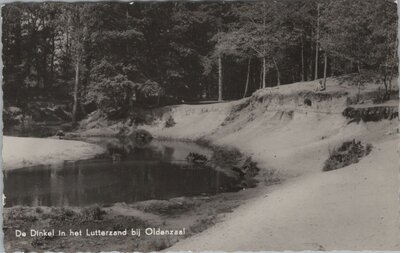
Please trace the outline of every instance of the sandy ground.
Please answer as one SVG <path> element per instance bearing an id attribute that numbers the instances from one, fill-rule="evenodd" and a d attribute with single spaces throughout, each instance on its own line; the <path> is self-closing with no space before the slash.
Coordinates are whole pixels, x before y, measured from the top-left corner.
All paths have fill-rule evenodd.
<path id="1" fill-rule="evenodd" d="M 3 170 L 9 170 L 33 165 L 59 163 L 68 160 L 86 159 L 105 151 L 97 145 L 89 144 L 84 142 L 76 141 L 52 139 L 35 138 L 13 137 L 3 136 Z"/>
<path id="2" fill-rule="evenodd" d="M 310 83 L 287 85 L 277 88 L 261 90 L 251 97 L 250 105 L 236 114 L 230 114 L 231 121 L 225 122 L 229 113 L 239 102 L 219 104 L 190 106 L 186 105 L 174 107 L 171 113 L 177 124 L 170 128 L 164 128 L 162 122 L 146 128 L 156 136 L 191 139 L 202 137 L 210 140 L 215 144 L 233 146 L 250 155 L 264 168 L 275 168 L 286 179 L 283 184 L 263 189 L 259 196 L 240 207 L 215 226 L 193 237 L 176 244 L 167 250 L 216 250 L 231 251 L 244 250 L 248 251 L 269 250 L 400 250 L 400 239 L 398 204 L 398 135 L 392 134 L 398 126 L 398 120 L 386 120 L 376 123 L 348 123 L 341 113 L 346 106 L 347 97 L 358 92 L 354 89 L 341 86 L 331 80 L 325 93 L 333 96 L 328 99 L 316 99 L 310 107 L 305 106 L 298 94 L 315 90 L 315 83 Z M 344 141 L 355 139 L 374 145 L 373 152 L 358 163 L 341 169 L 329 172 L 322 172 L 323 163 L 327 158 L 330 150 Z M 371 91 L 372 87 L 367 86 L 363 89 L 363 93 Z"/>
<path id="3" fill-rule="evenodd" d="M 324 173 L 316 173 L 311 175 L 299 177 L 267 191 L 265 197 L 260 197 L 239 208 L 222 222 L 203 233 L 175 245 L 167 250 L 221 250 L 225 251 L 291 250 L 399 250 L 398 201 L 396 191 L 398 183 L 398 155 L 394 152 L 386 153 L 381 150 L 395 150 L 398 142 L 393 140 L 378 145 L 373 153 L 359 163 L 345 169 Z"/>

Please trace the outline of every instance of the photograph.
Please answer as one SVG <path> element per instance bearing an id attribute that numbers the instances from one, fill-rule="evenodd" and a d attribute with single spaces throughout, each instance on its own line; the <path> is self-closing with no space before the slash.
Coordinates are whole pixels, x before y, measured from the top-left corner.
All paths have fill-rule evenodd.
<path id="1" fill-rule="evenodd" d="M 398 4 L 393 0 L 283 0 L 223 1 L 86 1 L 76 2 L 49 1 L 4 3 L 1 8 L 2 78 L 2 173 L 3 179 L 2 224 L 4 252 L 155 252 L 254 251 L 400 251 L 399 112 Z"/>

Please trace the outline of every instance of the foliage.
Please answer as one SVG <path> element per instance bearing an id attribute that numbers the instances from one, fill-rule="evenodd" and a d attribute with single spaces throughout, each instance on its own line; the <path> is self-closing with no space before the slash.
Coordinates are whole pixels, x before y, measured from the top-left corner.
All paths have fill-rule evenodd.
<path id="1" fill-rule="evenodd" d="M 129 137 L 133 139 L 135 142 L 136 143 L 140 145 L 149 143 L 153 138 L 151 134 L 147 131 L 143 129 L 139 129 L 135 130 L 131 133 L 130 133 Z"/>
<path id="2" fill-rule="evenodd" d="M 85 208 L 82 210 L 81 219 L 85 221 L 102 220 L 106 212 L 103 210 L 98 206 L 92 206 L 94 207 L 89 207 Z"/>
<path id="3" fill-rule="evenodd" d="M 154 98 L 159 105 L 163 98 L 174 98 L 174 101 L 208 99 L 214 99 L 218 93 L 217 59 L 222 55 L 223 77 L 225 98 L 231 99 L 243 97 L 244 86 L 248 84 L 248 94 L 258 89 L 263 81 L 270 86 L 321 77 L 321 66 L 315 78 L 313 67 L 322 64 L 323 55 L 327 55 L 327 71 L 329 76 L 356 73 L 362 76 L 370 71 L 380 74 L 379 82 L 384 84 L 388 93 L 391 88 L 391 81 L 397 73 L 396 40 L 397 15 L 395 2 L 387 0 L 266 0 L 245 2 L 166 2 L 162 3 L 142 2 L 129 3 L 125 2 L 73 3 L 9 3 L 2 8 L 3 28 L 4 89 L 5 99 L 18 105 L 26 100 L 36 99 L 37 95 L 72 101 L 76 104 L 94 103 L 105 112 L 135 110 L 134 105 L 154 104 Z M 360 85 L 365 78 L 358 76 Z"/>
<path id="4" fill-rule="evenodd" d="M 100 63 L 93 67 L 92 72 L 90 77 L 92 81 L 89 84 L 88 91 L 85 98 L 89 101 L 94 101 L 99 108 L 107 112 L 108 109 L 119 109 L 127 105 L 127 100 L 131 99 L 130 97 L 132 94 L 133 89 L 137 87 L 137 85 L 128 79 L 127 75 L 119 72 L 117 68 L 109 62 L 103 59 Z"/>
<path id="5" fill-rule="evenodd" d="M 168 128 L 173 127 L 176 123 L 173 117 L 172 116 L 171 114 L 168 119 L 167 119 L 165 123 L 165 127 Z"/>
<path id="6" fill-rule="evenodd" d="M 326 160 L 324 164 L 323 171 L 327 171 L 339 169 L 355 163 L 358 163 L 361 158 L 367 155 L 371 152 L 372 148 L 372 144 L 363 144 L 359 141 L 351 140 L 353 141 L 348 141 L 344 142 L 341 146 L 329 152 L 329 156 L 328 160 Z"/>
<path id="7" fill-rule="evenodd" d="M 193 163 L 203 163 L 207 161 L 208 160 L 206 156 L 198 153 L 192 152 L 191 152 L 187 155 L 186 159 L 188 162 Z"/>

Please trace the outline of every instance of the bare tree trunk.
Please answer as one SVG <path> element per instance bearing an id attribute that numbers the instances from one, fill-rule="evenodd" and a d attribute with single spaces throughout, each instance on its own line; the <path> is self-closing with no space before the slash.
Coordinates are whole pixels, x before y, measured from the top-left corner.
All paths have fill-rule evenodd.
<path id="1" fill-rule="evenodd" d="M 395 71 L 394 70 L 396 64 L 398 43 L 398 39 L 396 38 L 395 48 L 392 60 L 391 67 L 390 75 L 389 80 L 389 90 L 387 94 L 388 96 L 389 99 L 390 97 L 390 93 L 392 89 L 392 82 L 393 76 Z"/>
<path id="2" fill-rule="evenodd" d="M 66 53 L 68 57 L 69 54 L 69 28 L 67 28 L 66 33 Z"/>
<path id="3" fill-rule="evenodd" d="M 281 82 L 280 84 L 280 72 L 276 61 L 274 57 L 273 59 L 274 65 L 276 69 L 277 73 L 277 86 L 280 86 Z"/>
<path id="4" fill-rule="evenodd" d="M 263 42 L 265 45 L 266 31 L 266 1 L 263 1 Z M 266 50 L 264 45 L 263 48 L 263 83 L 263 88 L 267 87 L 266 86 Z"/>
<path id="5" fill-rule="evenodd" d="M 257 73 L 258 72 L 254 71 L 253 72 L 251 80 L 251 83 L 256 84 L 256 81 Z"/>
<path id="6" fill-rule="evenodd" d="M 222 64 L 222 59 L 221 52 L 218 57 L 218 101 L 222 101 L 223 100 L 222 95 L 223 89 L 223 85 Z"/>
<path id="7" fill-rule="evenodd" d="M 326 84 L 327 72 L 327 54 L 325 51 L 324 56 L 324 75 L 323 86 L 323 90 L 327 89 L 326 88 Z"/>
<path id="8" fill-rule="evenodd" d="M 248 91 L 249 82 L 250 76 L 251 60 L 251 59 L 250 57 L 248 61 L 247 74 L 246 83 L 244 92 L 243 97 L 244 98 L 245 98 Z"/>
<path id="9" fill-rule="evenodd" d="M 385 97 L 386 97 L 388 93 L 388 89 L 387 76 L 387 71 L 388 73 L 387 68 L 387 61 L 385 62 L 384 75 L 383 82 L 385 89 Z"/>
<path id="10" fill-rule="evenodd" d="M 358 89 L 357 100 L 358 103 L 360 99 L 361 87 L 361 80 L 362 82 L 361 77 L 362 79 L 360 64 L 361 63 L 357 62 L 357 68 L 359 76 L 359 80 L 357 85 Z"/>
<path id="11" fill-rule="evenodd" d="M 259 89 L 263 88 L 262 87 L 263 81 L 262 82 L 263 76 L 263 65 L 261 65 L 259 79 Z"/>
<path id="12" fill-rule="evenodd" d="M 301 81 L 303 82 L 305 81 L 304 70 L 304 47 L 303 34 L 301 37 Z"/>
<path id="13" fill-rule="evenodd" d="M 129 28 L 129 11 L 128 13 L 129 8 L 126 8 L 126 32 Z M 126 43 L 125 48 L 127 55 L 129 55 L 129 43 Z"/>
<path id="14" fill-rule="evenodd" d="M 53 32 L 51 40 L 52 42 L 52 48 L 51 61 L 51 65 L 50 70 L 51 68 L 51 75 L 50 73 L 51 78 L 51 82 L 54 82 L 54 69 L 55 53 L 55 40 L 54 38 L 55 36 Z"/>
<path id="15" fill-rule="evenodd" d="M 316 38 L 315 59 L 315 73 L 314 80 L 318 79 L 318 61 L 319 45 L 320 21 L 320 5 L 318 2 L 317 7 L 317 23 Z"/>
<path id="16" fill-rule="evenodd" d="M 74 101 L 73 105 L 72 118 L 72 123 L 75 124 L 76 124 L 77 120 L 77 114 L 78 100 L 79 82 L 79 61 L 77 58 L 75 69 L 75 81 L 73 97 Z"/>
<path id="17" fill-rule="evenodd" d="M 263 60 L 263 72 L 262 87 L 265 88 L 266 86 L 266 58 L 264 55 Z"/>

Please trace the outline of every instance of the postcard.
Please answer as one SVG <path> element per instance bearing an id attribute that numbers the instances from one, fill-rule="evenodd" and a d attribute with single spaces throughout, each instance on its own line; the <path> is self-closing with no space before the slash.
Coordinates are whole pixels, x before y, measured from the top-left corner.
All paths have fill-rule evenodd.
<path id="1" fill-rule="evenodd" d="M 255 1 L 155 1 L 108 2 L 100 1 L 63 2 L 9 2 L 2 5 L 3 108 L 2 113 L 3 231 L 5 252 L 46 252 L 267 251 L 400 250 L 399 208 L 399 117 L 397 2 L 390 0 L 259 0 Z"/>

